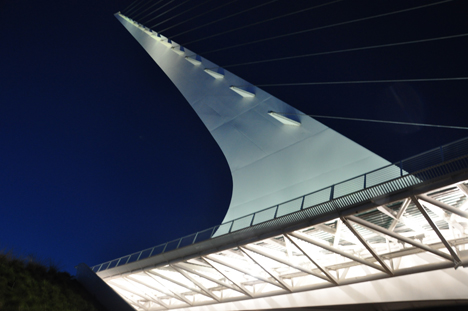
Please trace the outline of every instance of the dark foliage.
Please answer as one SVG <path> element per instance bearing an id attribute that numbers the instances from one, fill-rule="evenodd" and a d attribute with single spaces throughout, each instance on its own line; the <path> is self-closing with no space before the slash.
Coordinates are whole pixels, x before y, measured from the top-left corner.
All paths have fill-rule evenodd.
<path id="1" fill-rule="evenodd" d="M 50 310 L 73 311 L 107 311 L 93 296 L 84 289 L 73 276 L 66 272 L 61 272 L 55 264 L 44 264 L 30 256 L 26 258 L 18 258 L 11 252 L 0 252 L 0 310 L 5 311 L 42 310 L 46 311 Z"/>

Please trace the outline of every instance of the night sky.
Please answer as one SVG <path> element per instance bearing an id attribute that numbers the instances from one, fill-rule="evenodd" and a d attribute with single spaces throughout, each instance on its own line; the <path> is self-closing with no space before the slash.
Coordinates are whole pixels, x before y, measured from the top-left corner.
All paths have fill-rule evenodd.
<path id="1" fill-rule="evenodd" d="M 74 266 L 82 262 L 91 266 L 219 224 L 222 220 L 229 204 L 232 184 L 227 163 L 212 137 L 172 83 L 113 15 L 130 5 L 133 1 L 60 1 L 2 0 L 0 7 L 0 249 L 13 251 L 22 257 L 31 254 L 43 261 L 49 260 L 74 275 Z M 438 2 L 427 0 L 343 0 L 327 6 L 210 38 L 209 36 L 277 16 L 332 1 L 280 0 L 237 16 L 194 30 L 199 26 L 267 2 L 263 1 L 241 0 L 192 20 L 186 20 L 230 1 L 214 0 L 158 25 L 156 30 L 254 84 L 363 80 L 468 77 L 468 37 L 384 48 L 233 67 L 229 65 L 273 58 L 424 39 L 468 33 L 468 0 L 453 1 L 417 10 L 213 52 L 217 49 L 289 33 Z M 449 125 L 468 126 L 468 81 L 461 81 L 265 87 L 264 90 L 309 114 Z M 467 136 L 468 131 L 319 119 L 323 123 L 392 162 L 397 161 Z M 151 27 L 199 4 L 202 0 L 193 0 L 174 8 L 185 1 L 177 0 L 139 22 Z M 173 10 L 146 24 L 152 18 L 172 8 Z"/>

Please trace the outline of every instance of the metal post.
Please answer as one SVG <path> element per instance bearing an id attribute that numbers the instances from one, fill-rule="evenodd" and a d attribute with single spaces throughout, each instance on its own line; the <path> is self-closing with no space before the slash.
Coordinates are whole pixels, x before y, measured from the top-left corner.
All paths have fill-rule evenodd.
<path id="1" fill-rule="evenodd" d="M 256 213 L 254 213 L 252 217 L 252 219 L 250 223 L 250 226 L 252 226 L 256 215 Z"/>
<path id="2" fill-rule="evenodd" d="M 300 210 L 303 210 L 305 200 L 305 196 L 303 196 L 302 199 Z"/>
<path id="3" fill-rule="evenodd" d="M 214 234 L 214 232 L 216 228 L 216 225 L 215 228 L 214 226 L 211 234 L 210 236 L 211 238 Z M 219 229 L 219 226 L 218 227 Z"/>
<path id="4" fill-rule="evenodd" d="M 400 176 L 403 176 L 402 162 L 400 159 Z"/>
<path id="5" fill-rule="evenodd" d="M 333 200 L 334 194 L 334 186 L 333 184 L 330 188 L 330 201 Z"/>
<path id="6" fill-rule="evenodd" d="M 198 235 L 199 232 L 198 231 L 195 235 L 194 240 L 193 238 L 192 244 L 194 244 Z"/>
<path id="7" fill-rule="evenodd" d="M 155 247 L 153 247 L 148 257 L 148 258 L 152 256 L 153 250 L 154 252 Z"/>
<path id="8" fill-rule="evenodd" d="M 178 249 L 182 240 L 182 237 L 181 239 L 180 237 L 179 242 L 177 245 L 176 249 Z"/>
<path id="9" fill-rule="evenodd" d="M 138 261 L 140 259 L 142 252 L 143 251 L 141 251 L 136 261 Z"/>
<path id="10" fill-rule="evenodd" d="M 367 174 L 362 175 L 364 176 L 364 188 L 362 189 L 366 189 L 366 180 Z"/>
<path id="11" fill-rule="evenodd" d="M 276 207 L 276 208 L 274 216 L 274 220 L 275 219 L 277 218 L 277 214 L 279 206 L 278 204 Z"/>
<path id="12" fill-rule="evenodd" d="M 232 228 L 234 223 L 234 221 L 231 221 L 231 225 L 229 230 L 228 233 L 231 233 Z"/>
<path id="13" fill-rule="evenodd" d="M 454 268 L 456 269 L 461 265 L 461 261 L 457 253 L 453 250 L 451 246 L 442 234 L 437 226 L 432 220 L 418 200 L 415 196 L 412 196 L 411 199 L 413 203 L 414 203 L 431 227 L 436 234 L 449 252 L 453 259 L 455 266 Z"/>

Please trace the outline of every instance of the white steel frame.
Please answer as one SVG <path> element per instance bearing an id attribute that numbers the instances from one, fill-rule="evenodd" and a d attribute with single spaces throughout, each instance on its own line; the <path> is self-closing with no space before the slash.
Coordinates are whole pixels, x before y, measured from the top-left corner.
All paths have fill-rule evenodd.
<path id="1" fill-rule="evenodd" d="M 467 181 L 447 186 L 421 195 L 413 196 L 361 212 L 269 238 L 201 256 L 164 265 L 104 278 L 105 282 L 127 301 L 136 310 L 164 310 L 204 306 L 228 302 L 317 290 L 415 273 L 452 267 L 456 269 L 468 263 L 468 187 Z"/>

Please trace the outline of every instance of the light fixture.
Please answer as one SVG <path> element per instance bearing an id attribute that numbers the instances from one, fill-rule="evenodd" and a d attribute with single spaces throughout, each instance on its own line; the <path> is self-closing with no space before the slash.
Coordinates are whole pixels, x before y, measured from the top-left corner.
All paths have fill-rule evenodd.
<path id="1" fill-rule="evenodd" d="M 300 122 L 298 122 L 287 117 L 281 114 L 271 111 L 269 111 L 268 114 L 277 120 L 286 125 L 300 126 Z"/>

